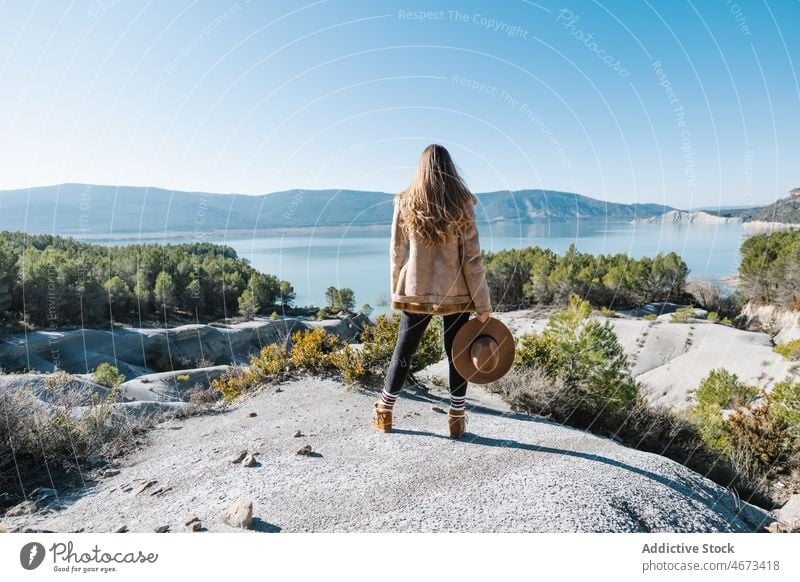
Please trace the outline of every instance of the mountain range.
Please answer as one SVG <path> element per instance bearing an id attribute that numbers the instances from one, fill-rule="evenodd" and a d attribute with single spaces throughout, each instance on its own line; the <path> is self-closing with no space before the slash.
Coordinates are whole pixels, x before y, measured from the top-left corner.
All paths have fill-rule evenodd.
<path id="1" fill-rule="evenodd" d="M 357 227 L 391 225 L 393 194 L 384 192 L 330 189 L 326 190 L 289 190 L 254 196 L 168 190 L 149 187 L 107 186 L 70 183 L 25 189 L 0 191 L 0 230 L 21 230 L 32 233 L 50 233 L 66 235 L 114 235 L 138 233 L 179 233 L 259 230 L 301 227 Z M 614 220 L 628 221 L 641 217 L 656 216 L 673 209 L 662 204 L 626 204 L 607 202 L 574 193 L 536 189 L 476 193 L 479 203 L 476 208 L 479 223 L 508 221 L 526 223 Z"/>

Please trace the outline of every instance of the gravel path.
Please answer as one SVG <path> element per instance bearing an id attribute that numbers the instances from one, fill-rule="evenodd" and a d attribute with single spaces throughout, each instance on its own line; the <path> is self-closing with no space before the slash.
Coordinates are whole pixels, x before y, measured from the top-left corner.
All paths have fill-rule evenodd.
<path id="1" fill-rule="evenodd" d="M 253 530 L 270 532 L 429 532 L 452 531 L 481 532 L 671 532 L 752 531 L 773 521 L 769 514 L 744 503 L 737 511 L 735 500 L 726 490 L 671 460 L 625 447 L 613 441 L 533 417 L 511 413 L 503 401 L 473 384 L 468 391 L 468 432 L 460 442 L 448 439 L 446 415 L 433 411 L 431 406 L 448 406 L 441 388 L 428 393 L 407 388 L 395 406 L 395 433 L 377 433 L 369 425 L 374 394 L 350 391 L 334 380 L 309 377 L 285 383 L 239 403 L 220 414 L 169 421 L 150 433 L 149 444 L 122 461 L 119 475 L 102 479 L 85 494 L 63 502 L 66 509 L 27 518 L 3 518 L 7 529 L 24 527 L 57 531 L 111 532 L 124 525 L 131 531 L 152 531 L 167 524 L 171 531 L 187 531 L 183 516 L 194 513 L 208 531 L 238 531 L 222 522 L 222 511 L 236 499 L 251 499 L 254 509 Z M 256 466 L 229 463 L 229 457 L 241 449 L 258 453 Z M 133 492 L 145 479 L 158 481 L 137 495 Z M 308 443 L 315 453 L 304 457 L 295 452 Z M 150 495 L 161 487 L 167 490 L 159 495 Z M 294 437 L 296 430 L 308 436 Z"/>

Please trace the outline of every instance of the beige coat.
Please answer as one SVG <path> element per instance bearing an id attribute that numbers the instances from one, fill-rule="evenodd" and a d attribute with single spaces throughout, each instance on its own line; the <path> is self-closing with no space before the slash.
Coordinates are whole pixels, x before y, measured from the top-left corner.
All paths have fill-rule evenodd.
<path id="1" fill-rule="evenodd" d="M 390 252 L 391 280 L 391 306 L 395 309 L 418 313 L 428 313 L 442 315 L 466 311 L 480 313 L 491 310 L 490 295 L 481 260 L 479 237 L 473 209 L 471 226 L 463 233 L 463 237 L 457 235 L 454 225 L 452 231 L 454 235 L 450 242 L 432 247 L 417 244 L 406 235 L 399 214 L 399 207 L 395 198 L 391 233 Z"/>

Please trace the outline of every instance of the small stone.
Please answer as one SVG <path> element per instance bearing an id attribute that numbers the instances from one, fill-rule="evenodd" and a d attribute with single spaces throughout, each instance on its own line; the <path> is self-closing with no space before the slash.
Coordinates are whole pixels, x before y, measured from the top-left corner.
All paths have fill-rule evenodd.
<path id="1" fill-rule="evenodd" d="M 151 480 L 149 481 L 145 481 L 140 484 L 134 491 L 133 496 L 137 495 L 141 493 L 150 487 L 156 484 L 158 482 L 155 480 Z"/>
<path id="2" fill-rule="evenodd" d="M 255 412 L 250 412 L 248 415 L 248 417 L 254 418 L 252 417 L 257 417 L 257 413 Z"/>
<path id="3" fill-rule="evenodd" d="M 304 446 L 299 449 L 296 453 L 298 455 L 302 455 L 307 456 L 311 455 L 312 451 L 312 448 L 310 444 L 305 444 Z"/>
<path id="4" fill-rule="evenodd" d="M 252 522 L 253 506 L 252 501 L 244 500 L 239 500 L 227 508 L 223 513 L 223 518 L 224 522 L 233 527 L 242 528 L 249 528 Z"/>
<path id="5" fill-rule="evenodd" d="M 447 414 L 447 412 L 442 408 L 438 406 L 432 406 L 431 410 L 435 412 L 443 414 Z"/>
<path id="6" fill-rule="evenodd" d="M 195 522 L 199 522 L 199 518 L 197 516 L 193 514 L 188 514 L 190 515 L 185 516 L 183 521 L 184 525 L 188 526 Z"/>
<path id="7" fill-rule="evenodd" d="M 158 526 L 154 531 L 155 531 L 155 533 L 167 533 L 170 529 L 169 525 Z"/>
<path id="8" fill-rule="evenodd" d="M 201 530 L 202 529 L 202 525 L 200 521 L 196 521 L 189 524 L 189 526 L 191 531 L 193 532 L 197 532 Z"/>
<path id="9" fill-rule="evenodd" d="M 233 464 L 241 462 L 248 454 L 246 450 L 243 450 L 238 452 L 230 457 L 229 458 L 229 462 Z"/>
<path id="10" fill-rule="evenodd" d="M 243 466 L 248 467 L 254 466 L 257 462 L 255 457 L 253 454 L 249 454 L 243 459 L 242 464 Z"/>
<path id="11" fill-rule="evenodd" d="M 299 430 L 297 430 L 293 435 L 293 437 L 298 438 L 303 436 L 303 433 Z"/>
<path id="12" fill-rule="evenodd" d="M 127 525 L 123 525 L 119 527 L 112 533 L 126 533 L 129 531 Z"/>
<path id="13" fill-rule="evenodd" d="M 101 473 L 102 477 L 107 478 L 119 475 L 120 474 L 120 470 L 116 469 L 106 469 Z"/>
<path id="14" fill-rule="evenodd" d="M 0 524 L 0 533 L 7 533 L 7 529 L 5 527 L 1 522 Z"/>
<path id="15" fill-rule="evenodd" d="M 279 393 L 284 391 L 279 387 L 277 387 L 275 391 L 275 393 Z"/>
<path id="16" fill-rule="evenodd" d="M 15 517 L 19 516 L 30 515 L 36 512 L 39 508 L 38 503 L 35 501 L 28 500 L 20 503 L 17 505 L 9 509 L 6 513 L 6 517 Z"/>

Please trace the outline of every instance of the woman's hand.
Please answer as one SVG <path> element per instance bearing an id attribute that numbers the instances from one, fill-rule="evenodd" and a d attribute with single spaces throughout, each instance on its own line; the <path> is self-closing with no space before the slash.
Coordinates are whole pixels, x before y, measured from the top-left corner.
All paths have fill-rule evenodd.
<path id="1" fill-rule="evenodd" d="M 485 323 L 489 318 L 491 314 L 490 310 L 485 312 L 477 314 L 476 318 L 483 323 Z"/>

